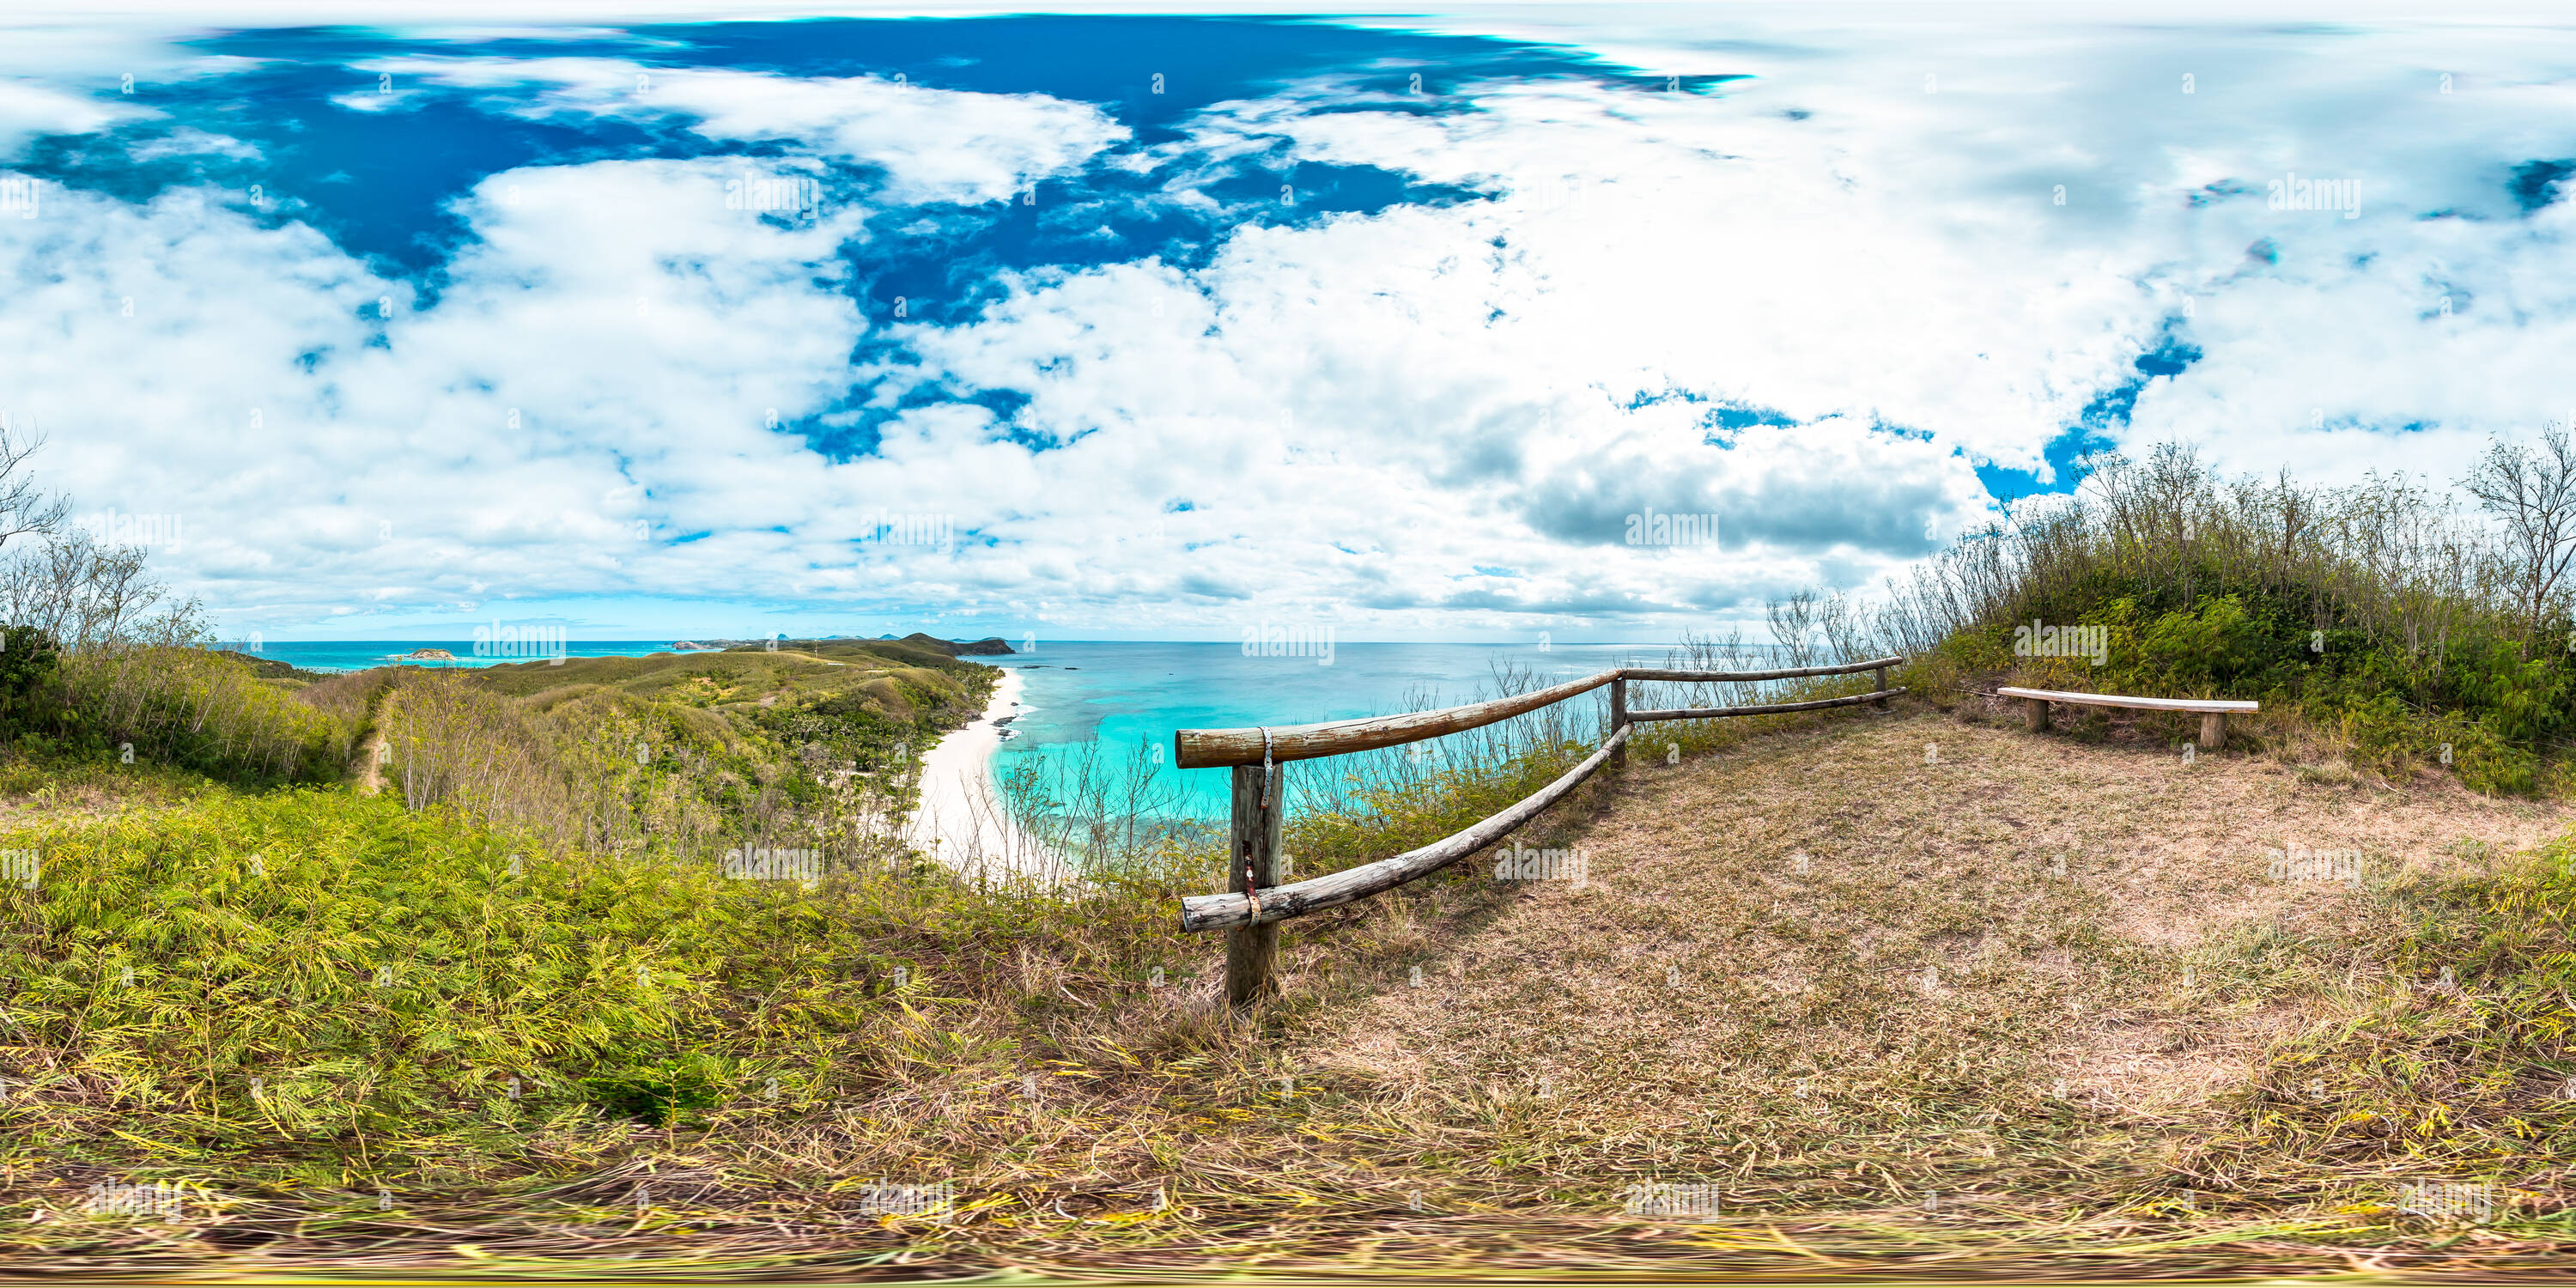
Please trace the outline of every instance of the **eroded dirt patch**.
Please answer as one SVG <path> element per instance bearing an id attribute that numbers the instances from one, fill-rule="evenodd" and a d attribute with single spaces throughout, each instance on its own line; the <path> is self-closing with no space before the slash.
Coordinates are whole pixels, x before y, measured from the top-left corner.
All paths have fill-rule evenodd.
<path id="1" fill-rule="evenodd" d="M 1419 985 L 1402 979 L 1318 1020 L 1295 1058 L 1426 1139 L 1530 1159 L 1569 1171 L 1704 1172 L 1717 1145 L 1745 1183 L 1854 1155 L 1854 1141 L 1997 1185 L 2017 1155 L 2135 1162 L 2212 1110 L 2212 1097 L 2240 1085 L 2270 1044 L 2318 1018 L 2330 993 L 2378 970 L 2354 946 L 2388 914 L 2378 892 L 2401 874 L 2482 864 L 2563 830 L 2571 814 L 2560 804 L 2491 800 L 2447 784 L 2398 790 L 2341 781 L 2262 758 L 2076 740 L 1921 711 L 1787 732 L 1675 767 L 1644 755 L 1577 838 L 1585 881 L 1521 881 L 1504 909 L 1474 934 L 1431 938 Z"/>

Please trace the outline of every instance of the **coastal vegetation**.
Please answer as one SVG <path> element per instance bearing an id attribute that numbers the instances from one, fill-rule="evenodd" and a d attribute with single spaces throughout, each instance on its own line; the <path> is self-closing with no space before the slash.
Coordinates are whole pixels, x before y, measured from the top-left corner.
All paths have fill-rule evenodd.
<path id="1" fill-rule="evenodd" d="M 1859 710 L 1653 726 L 1624 776 L 1599 779 L 1511 844 L 1583 856 L 1586 882 L 1497 880 L 1484 860 L 1290 927 L 1279 1001 L 1233 1016 L 1216 1003 L 1221 941 L 1177 930 L 1179 898 L 1222 886 L 1222 830 L 1184 825 L 1142 762 L 1068 756 L 1006 785 L 1083 873 L 1065 884 L 983 880 L 924 861 L 902 828 L 922 751 L 981 708 L 996 675 L 928 636 L 324 676 L 206 647 L 198 611 L 153 586 L 139 556 L 33 528 L 2 556 L 66 561 L 61 594 L 14 599 L 0 654 L 0 851 L 0 1013 L 0 1247 L 26 1263 L 168 1269 L 226 1255 L 529 1270 L 540 1261 L 684 1259 L 698 1268 L 877 1258 L 885 1273 L 1010 1264 L 1544 1265 L 1570 1245 L 1634 1269 L 1809 1260 L 2009 1269 L 2037 1258 L 2336 1266 L 2361 1247 L 2494 1262 L 2566 1237 L 2561 1174 L 2576 1128 L 2568 1082 L 2570 856 L 2561 791 L 2563 588 L 2518 578 L 2510 546 L 2412 484 L 2328 492 L 2225 480 L 2176 451 L 2095 463 L 2085 490 L 1960 541 L 1881 607 L 1804 594 L 1771 605 L 1770 638 L 1696 637 L 1660 661 L 1691 670 L 1913 656 L 1893 717 Z M 1589 698 L 1425 745 L 1292 765 L 1287 847 L 1302 878 L 1441 838 L 1521 797 L 1590 752 L 1607 712 Z M 2009 683 L 2262 698 L 2244 747 L 2178 771 L 2181 728 L 2130 712 L 2032 740 L 1983 694 Z M 1726 705 L 1857 692 L 1868 678 L 1646 688 L 1640 705 Z M 93 1184 L 174 1185 L 188 1216 L 143 1221 L 82 1206 Z M 2404 1207 L 2391 1178 L 2481 1186 L 2480 1219 Z M 2014 651 L 2031 622 L 2103 630 L 2102 660 Z M 2348 856 L 2344 881 L 2284 884 L 2264 850 Z M 1482 697 L 1538 687 L 1503 669 Z"/>
<path id="2" fill-rule="evenodd" d="M 1871 617 L 1872 634 L 1885 646 L 1923 659 L 1915 678 L 1956 684 L 1973 680 L 2151 696 L 2221 696 L 2262 700 L 2266 715 L 2251 726 L 2260 747 L 2295 743 L 2294 755 L 2339 758 L 2370 772 L 2400 776 L 2417 767 L 2446 770 L 2480 791 L 2563 794 L 2567 739 L 2576 716 L 2576 619 L 2564 574 L 2576 548 L 2576 460 L 2563 427 L 2550 427 L 2536 446 L 2496 444 L 2455 491 L 2412 478 L 2374 478 L 2346 488 L 2319 488 L 2288 479 L 2228 479 L 2181 447 L 2162 446 L 2142 461 L 2098 458 L 2072 496 L 2034 501 L 1924 563 Z M 2085 630 L 2094 648 L 2044 647 Z M 2099 734 L 2110 718 L 2095 711 L 2080 728 Z"/>

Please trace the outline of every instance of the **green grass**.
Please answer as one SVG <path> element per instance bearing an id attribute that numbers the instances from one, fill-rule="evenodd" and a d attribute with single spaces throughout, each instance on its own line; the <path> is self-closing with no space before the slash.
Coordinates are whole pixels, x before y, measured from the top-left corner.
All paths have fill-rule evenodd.
<path id="1" fill-rule="evenodd" d="M 410 814 L 392 799 L 305 788 L 247 797 L 218 791 L 167 809 L 17 823 L 0 830 L 0 847 L 38 854 L 38 887 L 0 892 L 0 972 L 13 982 L 0 1065 L 13 1090 L 0 1115 L 14 1153 L 65 1168 L 214 1182 L 235 1193 L 383 1187 L 409 1195 L 517 1192 L 578 1179 L 648 1138 L 798 1121 L 828 1103 L 874 1098 L 924 1064 L 944 1069 L 1008 1056 L 1010 1042 L 973 1022 L 1013 970 L 1006 944 L 1172 933 L 1162 920 L 966 888 L 936 871 L 832 875 L 815 884 L 727 879 L 714 865 L 565 855 L 443 812 Z M 1126 901 L 1138 915 L 1160 900 Z"/>
<path id="2" fill-rule="evenodd" d="M 1937 1024 L 1920 1019 L 1903 976 L 1880 978 L 1760 903 L 1632 913 L 1621 924 L 1817 961 L 1821 1006 L 1867 1016 L 1874 1030 L 1814 1072 L 1834 1122 L 1748 1083 L 1677 1129 L 1603 1091 L 1552 1111 L 1514 1083 L 1519 1064 L 1452 1070 L 1409 1090 L 1306 1075 L 1287 1056 L 1411 966 L 1463 955 L 1511 969 L 1514 946 L 1482 940 L 1516 898 L 1469 864 L 1388 897 L 1291 927 L 1295 994 L 1239 1022 L 1210 1008 L 1222 938 L 1177 931 L 1178 898 L 1214 885 L 1207 838 L 1155 832 L 1089 885 L 1052 891 L 972 882 L 897 855 L 839 864 L 817 884 L 727 880 L 708 847 L 676 845 L 684 802 L 736 821 L 807 774 L 792 720 L 870 718 L 865 684 L 906 679 L 908 667 L 838 668 L 756 650 L 549 678 L 540 667 L 503 673 L 441 711 L 520 713 L 484 726 L 535 747 L 531 764 L 614 795 L 653 841 L 601 853 L 477 812 L 311 785 L 253 792 L 153 763 L 0 761 L 0 847 L 41 856 L 37 889 L 0 889 L 0 968 L 13 1027 L 0 1029 L 0 1217 L 0 1249 L 93 1266 L 204 1264 L 207 1231 L 76 1215 L 81 1188 L 99 1179 L 176 1181 L 284 1254 L 456 1263 L 463 1242 L 534 1256 L 632 1255 L 741 1262 L 912 1251 L 925 1264 L 1129 1264 L 1181 1269 L 1234 1258 L 1406 1267 L 1532 1264 L 1577 1247 L 1637 1266 L 1760 1264 L 1785 1237 L 1839 1257 L 2007 1266 L 2072 1255 L 2132 1266 L 2160 1256 L 2331 1264 L 2331 1243 L 2450 1237 L 2389 1223 L 2360 1174 L 2523 1178 L 2575 1145 L 2567 1117 L 2530 1094 L 2565 1071 L 2571 889 L 2563 851 L 2492 878 L 2395 887 L 2355 942 L 2424 979 L 2450 963 L 2468 998 L 2399 997 L 2282 1050 L 2188 1162 L 2246 1183 L 2194 1210 L 2163 1202 L 2183 1184 L 2101 1188 L 2127 1145 L 2103 1122 L 2033 1096 L 2025 1051 L 2049 1033 L 2049 989 L 2003 990 Z M 1485 817 L 1584 754 L 1590 713 L 1442 750 L 1300 766 L 1309 804 L 1289 831 L 1300 877 L 1383 856 Z M 2163 1019 L 2231 999 L 2332 990 L 2350 945 L 2247 938 L 2197 950 L 2205 985 L 2136 1003 Z M 1673 1242 L 1614 1215 L 1621 1182 L 1742 1168 L 1766 1198 L 1746 1219 Z M 1980 883 L 1907 902 L 1858 867 L 1810 914 L 1898 928 L 1882 953 L 1979 935 Z M 1835 714 L 1659 727 L 1633 754 L 1660 774 L 1664 744 L 1758 761 L 1768 738 L 1838 739 Z M 954 1179 L 970 1212 L 936 1227 L 864 1211 L 867 1184 Z M 2028 951 L 2091 950 L 2090 923 L 2040 899 L 2021 908 Z M 951 719 L 991 676 L 927 667 L 916 718 Z M 1991 848 L 1983 822 L 1951 817 L 1905 767 L 1926 821 L 1906 838 Z M 1915 1215 L 1913 1190 L 2009 1175 L 2022 1190 Z M 1508 1027 L 1563 992 L 1524 975 L 1487 1007 Z M 1732 1024 L 1787 1004 L 1713 982 L 1701 998 Z M 1521 839 L 1548 845 L 1596 820 L 1604 786 Z M 2520 1248 L 2555 1228 L 2521 1208 L 2487 1250 Z M 580 760 L 586 739 L 613 753 L 646 732 L 650 763 Z M 1867 676 L 1817 682 L 1804 697 L 1867 686 Z M 1577 1004 L 1560 1032 L 1598 1021 L 1602 1007 Z M 2003 1143 L 2003 1163 L 1952 1144 Z M 2304 1094 L 2324 1076 L 2340 1104 Z"/>
<path id="3" fill-rule="evenodd" d="M 2279 1053 L 2245 1097 L 2242 1131 L 2212 1143 L 2213 1158 L 2291 1160 L 2342 1167 L 2371 1163 L 2490 1185 L 2498 1197 L 2532 1214 L 2536 1193 L 2559 1191 L 2567 1161 L 2576 1157 L 2576 908 L 2576 840 L 2562 838 L 2536 852 L 2517 856 L 2469 854 L 2481 869 L 2462 876 L 2412 879 L 2385 892 L 2393 924 L 2370 956 L 2389 965 L 2385 975 L 2355 988 L 2345 1021 L 2301 1036 Z"/>

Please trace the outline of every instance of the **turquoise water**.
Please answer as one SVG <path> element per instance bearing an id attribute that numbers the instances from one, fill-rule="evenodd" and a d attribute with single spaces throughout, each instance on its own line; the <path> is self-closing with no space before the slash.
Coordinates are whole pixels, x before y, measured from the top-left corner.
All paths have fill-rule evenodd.
<path id="1" fill-rule="evenodd" d="M 1224 769 L 1178 770 L 1168 762 L 1174 730 L 1296 725 L 1453 705 L 1494 695 L 1495 667 L 1523 668 L 1540 683 L 1554 683 L 1621 665 L 1666 665 L 1672 646 L 1653 644 L 1575 644 L 1335 643 L 1302 649 L 1303 656 L 1252 656 L 1241 643 L 1040 642 L 1034 652 L 975 660 L 1016 669 L 1024 678 L 1023 707 L 996 756 L 997 775 L 1033 761 L 1062 779 L 1064 766 L 1089 753 L 1112 771 L 1140 772 L 1176 813 L 1213 817 L 1226 809 L 1230 775 Z M 475 655 L 473 641 L 425 641 L 267 642 L 257 655 L 315 671 L 346 671 L 386 665 L 414 649 L 442 648 L 456 655 L 456 661 L 419 663 L 430 667 L 478 667 L 529 658 Z M 565 657 L 641 656 L 669 650 L 670 641 L 566 641 Z"/>
<path id="2" fill-rule="evenodd" d="M 1040 642 L 1033 654 L 979 660 L 1015 668 L 1023 674 L 1025 711 L 996 755 L 995 772 L 1005 776 L 1032 757 L 1061 764 L 1098 742 L 1100 757 L 1117 767 L 1149 770 L 1155 785 L 1171 792 L 1182 813 L 1209 817 L 1225 810 L 1231 778 L 1225 769 L 1178 770 L 1168 762 L 1175 729 L 1295 725 L 1452 705 L 1494 695 L 1494 666 L 1524 667 L 1543 683 L 1555 683 L 1625 664 L 1663 665 L 1669 646 L 1622 644 L 1486 645 L 1475 644 L 1341 643 L 1331 647 L 1328 665 L 1322 656 L 1247 656 L 1241 643 Z"/>

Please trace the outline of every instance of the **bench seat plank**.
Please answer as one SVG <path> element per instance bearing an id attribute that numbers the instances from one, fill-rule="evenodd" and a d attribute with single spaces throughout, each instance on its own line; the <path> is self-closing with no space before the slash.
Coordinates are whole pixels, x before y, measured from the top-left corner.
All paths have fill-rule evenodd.
<path id="1" fill-rule="evenodd" d="M 2250 701 L 2182 699 L 2168 699 L 2040 690 L 2014 687 L 2001 687 L 1995 692 L 2002 697 L 2088 705 L 2220 714 L 2259 712 L 2259 702 Z"/>

